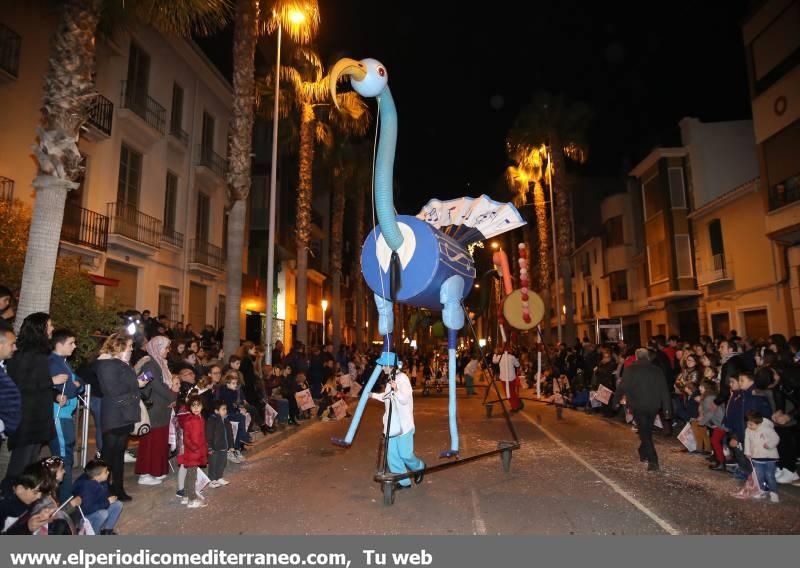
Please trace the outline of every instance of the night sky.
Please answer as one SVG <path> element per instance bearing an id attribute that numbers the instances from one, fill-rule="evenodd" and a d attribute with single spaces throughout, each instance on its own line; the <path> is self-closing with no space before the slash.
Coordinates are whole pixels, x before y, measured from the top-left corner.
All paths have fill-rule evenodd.
<path id="1" fill-rule="evenodd" d="M 532 2 L 496 2 L 468 8 L 464 2 L 441 1 L 428 3 L 368 0 L 320 0 L 321 28 L 316 45 L 328 64 L 342 56 L 379 58 L 389 70 L 389 83 L 399 111 L 399 135 L 396 174 L 404 190 L 397 209 L 411 214 L 432 196 L 446 198 L 492 192 L 508 163 L 503 142 L 517 112 L 538 88 L 587 102 L 595 114 L 589 133 L 589 162 L 575 173 L 593 177 L 621 176 L 656 145 L 677 144 L 677 122 L 684 116 L 695 116 L 706 122 L 750 118 L 745 61 L 740 26 L 745 10 L 745 0 L 616 3 L 569 0 L 539 0 Z M 210 56 L 227 72 L 230 33 L 205 44 Z"/>

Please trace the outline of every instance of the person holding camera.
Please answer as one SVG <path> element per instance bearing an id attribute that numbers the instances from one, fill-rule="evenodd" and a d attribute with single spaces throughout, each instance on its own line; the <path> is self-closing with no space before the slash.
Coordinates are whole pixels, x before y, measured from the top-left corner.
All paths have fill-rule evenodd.
<path id="1" fill-rule="evenodd" d="M 671 396 L 662 370 L 651 362 L 649 351 L 645 349 L 636 349 L 636 361 L 626 369 L 621 382 L 615 393 L 611 403 L 611 408 L 618 409 L 622 396 L 626 398 L 628 407 L 632 410 L 635 422 L 638 426 L 638 433 L 640 440 L 639 453 L 640 461 L 648 463 L 648 471 L 659 471 L 659 465 L 658 458 L 652 437 L 654 422 L 660 410 L 662 417 L 665 421 L 671 420 Z"/>

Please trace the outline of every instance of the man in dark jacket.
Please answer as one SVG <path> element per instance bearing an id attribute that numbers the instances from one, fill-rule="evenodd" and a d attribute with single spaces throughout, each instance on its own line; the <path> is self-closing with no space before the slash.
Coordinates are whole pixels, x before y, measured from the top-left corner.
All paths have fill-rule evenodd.
<path id="1" fill-rule="evenodd" d="M 660 409 L 665 420 L 671 420 L 671 398 L 662 371 L 650 362 L 649 353 L 647 349 L 636 349 L 636 361 L 627 369 L 619 386 L 614 395 L 611 406 L 616 410 L 622 397 L 626 397 L 627 405 L 631 408 L 637 425 L 640 439 L 639 454 L 641 462 L 648 461 L 648 471 L 655 471 L 659 469 L 658 458 L 652 438 L 653 424 Z"/>
<path id="2" fill-rule="evenodd" d="M 21 396 L 18 388 L 7 372 L 5 366 L 5 361 L 10 359 L 16 349 L 16 336 L 10 329 L 0 330 L 0 447 L 4 438 L 16 432 L 21 420 Z"/>

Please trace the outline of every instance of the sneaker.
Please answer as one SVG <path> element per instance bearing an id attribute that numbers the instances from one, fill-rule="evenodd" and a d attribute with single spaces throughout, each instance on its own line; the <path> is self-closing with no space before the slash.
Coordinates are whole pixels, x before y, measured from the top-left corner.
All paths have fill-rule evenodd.
<path id="1" fill-rule="evenodd" d="M 240 460 L 236 463 L 242 463 L 247 461 L 240 450 L 234 450 L 234 454 L 237 459 Z"/>
<path id="2" fill-rule="evenodd" d="M 208 505 L 205 501 L 198 499 L 197 499 L 190 502 L 188 502 L 187 507 L 190 508 L 202 508 L 208 506 Z"/>
<path id="3" fill-rule="evenodd" d="M 130 451 L 126 451 L 124 454 L 124 463 L 134 463 L 136 462 L 136 458 L 134 454 Z"/>
<path id="4" fill-rule="evenodd" d="M 165 474 L 160 476 L 155 477 L 155 479 L 162 481 L 166 479 L 167 477 L 167 475 Z"/>
<path id="5" fill-rule="evenodd" d="M 800 480 L 800 475 L 794 472 L 787 470 L 781 470 L 785 473 L 779 478 L 776 473 L 776 479 L 778 483 L 785 484 L 789 484 L 794 482 Z"/>
<path id="6" fill-rule="evenodd" d="M 752 499 L 757 500 L 763 500 L 767 498 L 768 497 L 768 493 L 764 491 L 762 491 L 753 495 L 752 494 Z"/>
<path id="7" fill-rule="evenodd" d="M 181 504 L 184 505 L 188 505 L 189 501 L 188 497 L 184 497 L 182 498 L 181 499 Z"/>
<path id="8" fill-rule="evenodd" d="M 209 482 L 208 486 L 211 488 L 217 488 L 221 486 L 221 484 L 217 481 L 219 480 L 213 480 Z"/>
<path id="9" fill-rule="evenodd" d="M 238 451 L 234 450 L 229 450 L 228 453 L 227 457 L 229 462 L 236 463 L 241 463 L 241 455 Z"/>
<path id="10" fill-rule="evenodd" d="M 219 478 L 217 481 L 220 486 L 225 486 L 230 484 L 231 483 L 227 480 L 223 478 Z"/>
<path id="11" fill-rule="evenodd" d="M 186 496 L 185 491 L 185 489 L 180 489 L 176 491 L 175 495 L 180 498 L 184 498 Z"/>
<path id="12" fill-rule="evenodd" d="M 138 482 L 139 485 L 149 485 L 151 486 L 156 485 L 160 485 L 163 481 L 148 474 L 139 475 Z"/>
<path id="13" fill-rule="evenodd" d="M 780 501 L 779 497 L 777 493 L 778 492 L 769 492 L 769 499 L 770 503 L 779 503 Z"/>
<path id="14" fill-rule="evenodd" d="M 101 452 L 100 450 L 96 450 L 95 454 L 95 458 L 96 460 L 100 460 L 101 458 Z"/>

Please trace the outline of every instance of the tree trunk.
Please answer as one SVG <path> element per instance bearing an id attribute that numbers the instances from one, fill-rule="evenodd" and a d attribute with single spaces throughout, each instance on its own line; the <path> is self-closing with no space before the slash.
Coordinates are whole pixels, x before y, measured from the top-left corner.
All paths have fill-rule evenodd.
<path id="1" fill-rule="evenodd" d="M 241 305 L 242 261 L 244 242 L 244 233 L 247 207 L 245 200 L 235 200 L 228 214 L 228 240 L 226 270 L 227 270 L 225 311 L 223 348 L 226 355 L 235 353 L 240 345 L 241 333 L 240 329 Z"/>
<path id="2" fill-rule="evenodd" d="M 550 310 L 552 305 L 550 284 L 551 272 L 550 268 L 551 254 L 550 232 L 547 220 L 547 207 L 543 188 L 541 183 L 537 181 L 534 186 L 534 208 L 536 216 L 536 222 L 538 242 L 539 287 L 545 310 L 542 323 L 544 330 L 543 334 L 546 344 L 551 342 Z"/>
<path id="3" fill-rule="evenodd" d="M 359 350 L 365 339 L 365 334 L 364 323 L 366 319 L 364 302 L 366 301 L 366 290 L 364 278 L 361 270 L 360 255 L 361 248 L 365 239 L 365 203 L 366 196 L 363 185 L 361 182 L 357 188 L 356 197 L 355 215 L 356 225 L 356 233 L 355 237 L 357 249 L 353 259 L 352 268 L 352 274 L 351 278 L 354 286 L 354 296 L 353 296 L 355 316 L 355 341 Z"/>
<path id="4" fill-rule="evenodd" d="M 52 42 L 43 92 L 42 127 L 37 130 L 39 138 L 33 149 L 38 165 L 37 177 L 32 184 L 36 191 L 36 200 L 31 224 L 21 285 L 20 298 L 15 325 L 18 331 L 25 317 L 32 313 L 49 311 L 53 281 L 67 192 L 78 187 L 76 181 L 83 170 L 83 159 L 78 149 L 80 128 L 86 120 L 93 93 L 93 74 L 95 67 L 95 40 L 100 11 L 101 0 L 69 0 L 63 3 L 60 23 Z"/>
<path id="5" fill-rule="evenodd" d="M 564 157 L 560 141 L 556 136 L 551 136 L 552 150 L 554 179 L 555 207 L 558 246 L 559 270 L 563 286 L 564 299 L 563 304 L 566 308 L 566 314 L 563 332 L 563 342 L 570 346 L 575 343 L 576 332 L 573 314 L 574 306 L 572 289 L 571 250 L 571 217 L 569 191 L 566 182 Z M 556 310 L 557 314 L 560 318 L 561 302 L 557 301 Z"/>
<path id="6" fill-rule="evenodd" d="M 236 7 L 233 55 L 234 60 L 233 85 L 233 114 L 231 120 L 228 153 L 230 168 L 227 178 L 229 200 L 232 204 L 228 220 L 226 298 L 224 352 L 231 355 L 239 348 L 241 335 L 241 305 L 242 261 L 248 197 L 251 185 L 251 155 L 255 102 L 255 74 L 254 61 L 256 40 L 258 33 L 259 0 L 238 0 Z M 267 323 L 271 324 L 271 315 L 267 313 Z"/>
<path id="7" fill-rule="evenodd" d="M 303 103 L 301 114 L 299 169 L 299 185 L 297 194 L 296 219 L 297 260 L 296 279 L 297 339 L 305 344 L 308 340 L 307 323 L 307 270 L 308 248 L 310 240 L 310 224 L 312 196 L 312 168 L 314 156 L 314 112 L 311 104 Z"/>
<path id="8" fill-rule="evenodd" d="M 341 295 L 343 226 L 345 203 L 344 181 L 341 175 L 335 175 L 333 182 L 333 191 L 331 241 L 331 262 L 333 283 L 332 288 L 332 334 L 334 351 L 338 352 L 342 339 L 342 306 Z"/>

